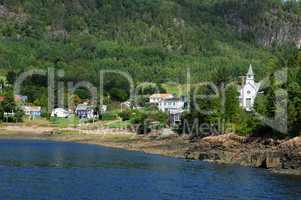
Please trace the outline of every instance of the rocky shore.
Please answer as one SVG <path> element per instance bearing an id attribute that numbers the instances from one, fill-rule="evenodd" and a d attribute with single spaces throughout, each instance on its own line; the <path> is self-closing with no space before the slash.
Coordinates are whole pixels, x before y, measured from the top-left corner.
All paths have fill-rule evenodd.
<path id="1" fill-rule="evenodd" d="M 186 151 L 185 156 L 188 159 L 196 159 L 220 163 L 233 164 L 237 164 L 252 167 L 268 169 L 280 173 L 301 175 L 301 137 L 297 137 L 289 140 L 282 141 L 270 139 L 249 138 L 238 136 L 234 134 L 225 134 L 227 135 L 211 136 L 201 139 L 195 143 Z"/>

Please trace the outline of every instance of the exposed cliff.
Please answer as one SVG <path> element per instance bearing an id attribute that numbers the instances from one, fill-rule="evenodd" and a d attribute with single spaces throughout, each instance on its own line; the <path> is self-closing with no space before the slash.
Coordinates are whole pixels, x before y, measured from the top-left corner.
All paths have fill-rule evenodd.
<path id="1" fill-rule="evenodd" d="M 268 47 L 275 45 L 281 45 L 287 43 L 292 43 L 301 48 L 301 17 L 300 2 L 296 1 L 261 1 L 257 0 L 251 1 L 246 0 L 240 1 L 229 0 L 222 3 L 217 6 L 217 11 L 222 14 L 225 19 L 234 29 L 240 36 L 248 39 L 252 38 L 259 44 Z"/>

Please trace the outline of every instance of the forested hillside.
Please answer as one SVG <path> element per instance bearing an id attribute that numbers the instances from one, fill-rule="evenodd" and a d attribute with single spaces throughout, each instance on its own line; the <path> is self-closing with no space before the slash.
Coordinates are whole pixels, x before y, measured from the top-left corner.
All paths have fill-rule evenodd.
<path id="1" fill-rule="evenodd" d="M 284 67 L 288 67 L 288 88 L 289 102 L 288 106 L 289 128 L 292 135 L 299 134 L 301 117 L 301 54 L 299 49 L 301 44 L 301 2 L 296 0 L 134 0 L 0 0 L 0 75 L 7 77 L 8 83 L 13 84 L 15 77 L 20 73 L 28 69 L 37 68 L 45 69 L 51 67 L 65 70 L 65 76 L 60 81 L 76 81 L 87 80 L 98 86 L 99 80 L 98 72 L 102 69 L 113 69 L 129 72 L 137 83 L 146 82 L 164 83 L 169 82 L 186 83 L 186 69 L 190 69 L 193 83 L 208 80 L 218 84 L 225 81 L 239 80 L 241 75 L 245 75 L 249 65 L 252 64 L 258 80 L 271 75 L 275 71 Z M 199 113 L 188 113 L 187 118 L 191 119 L 198 118 L 206 122 L 219 118 L 235 124 L 240 132 L 245 134 L 254 132 L 263 128 L 260 123 L 239 109 L 236 88 L 231 90 L 227 91 L 226 112 L 220 112 L 213 116 L 204 116 Z M 29 102 L 39 106 L 47 107 L 47 77 L 34 77 L 23 85 L 23 93 L 29 97 Z M 105 95 L 113 100 L 124 101 L 129 97 L 129 86 L 126 81 L 115 75 L 105 76 Z M 265 91 L 265 95 L 258 98 L 257 109 L 267 116 L 273 116 L 275 112 L 275 98 L 273 91 L 277 89 L 273 86 Z M 211 102 L 200 102 L 201 107 L 219 109 L 220 104 Z M 83 99 L 89 98 L 85 91 L 81 91 L 76 94 Z"/>
<path id="2" fill-rule="evenodd" d="M 185 74 L 187 67 L 191 68 L 193 81 L 210 80 L 218 68 L 226 67 L 232 76 L 236 77 L 246 72 L 248 65 L 252 63 L 260 79 L 268 72 L 285 64 L 284 52 L 279 50 L 279 46 L 288 46 L 292 48 L 300 44 L 301 35 L 300 30 L 300 18 L 301 9 L 300 2 L 296 1 L 267 0 L 263 1 L 239 0 L 44 0 L 40 1 L 30 0 L 0 0 L 0 15 L 0 66 L 2 70 L 14 70 L 18 73 L 24 69 L 53 67 L 65 69 L 68 79 L 77 80 L 89 80 L 97 83 L 97 71 L 101 69 L 118 69 L 127 71 L 133 75 L 136 81 L 152 81 L 156 82 L 179 81 L 185 81 Z"/>

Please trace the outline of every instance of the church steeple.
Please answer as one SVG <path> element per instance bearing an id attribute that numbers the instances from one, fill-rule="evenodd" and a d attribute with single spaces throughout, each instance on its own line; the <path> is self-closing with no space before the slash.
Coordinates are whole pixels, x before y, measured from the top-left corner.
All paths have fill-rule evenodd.
<path id="1" fill-rule="evenodd" d="M 247 75 L 246 82 L 249 83 L 254 84 L 254 80 L 255 82 L 254 77 L 255 75 L 252 68 L 252 66 L 250 63 L 249 69 Z"/>
<path id="2" fill-rule="evenodd" d="M 250 63 L 249 69 L 247 75 L 255 76 L 254 75 L 254 71 L 253 73 L 252 65 Z"/>
<path id="3" fill-rule="evenodd" d="M 260 83 L 256 83 L 254 78 L 255 76 L 254 71 L 253 73 L 252 65 L 250 65 L 249 68 L 247 75 L 245 84 L 242 85 L 240 92 L 240 98 L 239 96 L 240 102 L 240 106 L 244 108 L 247 111 L 252 111 L 254 106 L 255 100 L 258 93 L 260 87 Z"/>

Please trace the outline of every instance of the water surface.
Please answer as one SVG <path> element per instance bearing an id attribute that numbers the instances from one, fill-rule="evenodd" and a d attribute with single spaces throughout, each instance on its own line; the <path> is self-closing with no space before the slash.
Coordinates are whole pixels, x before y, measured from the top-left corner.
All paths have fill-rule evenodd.
<path id="1" fill-rule="evenodd" d="M 0 200 L 18 200 L 22 199 L 35 200 L 51 199 L 94 200 L 98 199 L 111 200 L 141 200 L 146 199 L 163 200 L 222 199 L 248 200 L 257 199 L 301 199 L 301 177 L 294 176 L 276 175 L 264 170 L 233 166 L 219 165 L 196 161 L 188 161 L 135 152 L 105 148 L 93 145 L 70 143 L 26 140 L 0 140 Z"/>

